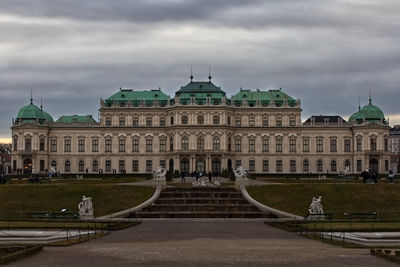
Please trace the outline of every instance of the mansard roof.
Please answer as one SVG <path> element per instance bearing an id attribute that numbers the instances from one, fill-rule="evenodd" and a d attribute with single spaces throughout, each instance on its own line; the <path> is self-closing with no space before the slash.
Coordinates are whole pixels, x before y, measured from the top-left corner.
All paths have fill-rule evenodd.
<path id="1" fill-rule="evenodd" d="M 345 121 L 341 116 L 333 115 L 320 115 L 318 116 L 312 116 L 305 121 L 304 123 L 307 124 L 311 123 L 313 121 L 316 123 L 323 123 L 326 121 L 330 122 L 331 123 L 340 123 L 338 122 L 346 123 L 346 119 Z"/>
<path id="2" fill-rule="evenodd" d="M 93 118 L 91 115 L 71 115 L 69 116 L 62 116 L 55 122 L 58 123 L 69 124 L 78 123 L 82 124 L 83 123 L 97 123 Z"/>
<path id="3" fill-rule="evenodd" d="M 162 92 L 161 89 L 144 90 L 140 91 L 135 91 L 131 89 L 120 89 L 120 91 L 118 92 L 106 99 L 106 101 L 126 101 L 131 100 L 129 101 L 138 100 L 168 100 L 171 98 L 170 97 Z"/>
<path id="4" fill-rule="evenodd" d="M 191 94 L 200 93 L 205 94 L 209 93 L 220 94 L 224 96 L 227 94 L 219 87 L 214 84 L 210 81 L 190 81 L 187 85 L 183 86 L 176 92 L 176 96 L 180 97 L 180 94 L 185 93 Z"/>

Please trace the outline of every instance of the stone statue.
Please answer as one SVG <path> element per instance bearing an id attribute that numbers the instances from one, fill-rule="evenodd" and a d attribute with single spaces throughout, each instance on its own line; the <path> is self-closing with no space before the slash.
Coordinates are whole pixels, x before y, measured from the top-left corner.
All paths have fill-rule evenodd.
<path id="1" fill-rule="evenodd" d="M 318 198 L 314 197 L 313 196 L 312 201 L 309 207 L 308 214 L 308 219 L 318 219 L 322 220 L 325 219 L 324 214 L 323 207 L 321 201 L 322 201 L 322 197 L 320 195 Z"/>
<path id="2" fill-rule="evenodd" d="M 242 185 L 247 186 L 249 183 L 247 177 L 247 172 L 242 166 L 238 166 L 235 170 L 233 170 L 235 177 L 235 186 L 239 186 L 240 187 Z"/>
<path id="3" fill-rule="evenodd" d="M 80 219 L 93 219 L 94 217 L 94 213 L 93 209 L 92 198 L 90 197 L 86 197 L 84 194 L 82 197 L 82 203 L 81 201 L 78 205 Z"/>
<path id="4" fill-rule="evenodd" d="M 154 171 L 153 175 L 152 184 L 154 186 L 162 185 L 161 186 L 167 185 L 166 184 L 166 174 L 167 170 L 160 166 Z"/>

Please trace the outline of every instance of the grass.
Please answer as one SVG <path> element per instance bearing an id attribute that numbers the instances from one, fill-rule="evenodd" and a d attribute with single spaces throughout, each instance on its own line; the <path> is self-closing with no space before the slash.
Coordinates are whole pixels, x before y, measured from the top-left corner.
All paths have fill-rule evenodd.
<path id="1" fill-rule="evenodd" d="M 397 202 L 400 198 L 400 184 L 342 184 L 299 184 L 287 184 L 275 185 L 257 186 L 249 187 L 248 191 L 251 196 L 258 201 L 266 205 L 291 213 L 302 216 L 306 215 L 313 196 L 314 197 L 322 196 L 322 202 L 325 212 L 333 211 L 350 212 L 361 212 L 378 211 L 380 219 L 387 219 L 392 220 L 400 218 L 400 207 Z"/>
<path id="2" fill-rule="evenodd" d="M 78 205 L 84 195 L 92 197 L 95 217 L 98 217 L 126 209 L 137 205 L 143 202 L 152 196 L 154 189 L 150 187 L 136 186 L 125 186 L 114 184 L 106 184 L 102 183 L 88 184 L 83 183 L 81 184 L 8 184 L 0 187 L 0 220 L 22 220 L 27 219 L 26 212 L 31 211 L 54 211 L 58 212 L 64 208 L 69 212 L 78 212 Z"/>

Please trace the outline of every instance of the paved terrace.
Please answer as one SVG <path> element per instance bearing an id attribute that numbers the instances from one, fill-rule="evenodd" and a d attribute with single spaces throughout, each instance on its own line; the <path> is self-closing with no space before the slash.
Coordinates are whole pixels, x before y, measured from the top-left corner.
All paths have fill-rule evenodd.
<path id="1" fill-rule="evenodd" d="M 268 226 L 261 221 L 214 221 L 210 220 L 188 221 L 173 220 L 144 221 L 141 225 L 124 230 L 113 232 L 108 236 L 69 247 L 45 247 L 41 253 L 14 263 L 9 266 L 124 266 L 128 265 L 149 266 L 227 266 L 231 265 L 244 266 L 378 266 L 398 266 L 390 262 L 371 256 L 368 249 L 346 249 L 303 238 L 291 233 Z"/>

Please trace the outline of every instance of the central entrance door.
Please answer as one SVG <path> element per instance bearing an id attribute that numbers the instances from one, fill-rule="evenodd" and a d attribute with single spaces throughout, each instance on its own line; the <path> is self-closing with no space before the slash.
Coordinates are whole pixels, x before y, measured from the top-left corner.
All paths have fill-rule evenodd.
<path id="1" fill-rule="evenodd" d="M 181 172 L 182 174 L 183 172 L 186 176 L 189 172 L 189 159 L 187 158 L 182 158 L 180 162 Z"/>
<path id="2" fill-rule="evenodd" d="M 369 165 L 370 170 L 375 172 L 378 173 L 378 160 L 376 158 L 372 158 L 371 160 L 370 158 Z"/>
<path id="3" fill-rule="evenodd" d="M 196 171 L 200 172 L 205 173 L 205 162 L 204 158 L 198 158 L 196 162 Z"/>
<path id="4" fill-rule="evenodd" d="M 29 174 L 32 173 L 32 160 L 30 158 L 26 158 L 23 162 L 23 169 L 25 174 Z"/>
<path id="5" fill-rule="evenodd" d="M 219 175 L 221 171 L 221 159 L 217 157 L 214 157 L 212 160 L 212 171 L 215 175 Z"/>

